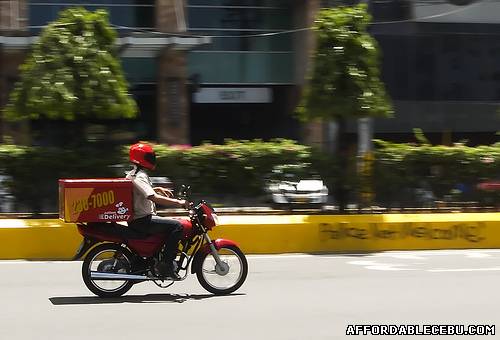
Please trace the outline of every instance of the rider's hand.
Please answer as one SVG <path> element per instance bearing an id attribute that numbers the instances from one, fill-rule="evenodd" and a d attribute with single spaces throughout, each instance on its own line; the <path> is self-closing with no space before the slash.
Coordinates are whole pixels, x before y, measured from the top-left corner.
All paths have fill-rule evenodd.
<path id="1" fill-rule="evenodd" d="M 178 200 L 180 206 L 186 209 L 189 209 L 190 207 L 190 202 L 186 200 Z"/>

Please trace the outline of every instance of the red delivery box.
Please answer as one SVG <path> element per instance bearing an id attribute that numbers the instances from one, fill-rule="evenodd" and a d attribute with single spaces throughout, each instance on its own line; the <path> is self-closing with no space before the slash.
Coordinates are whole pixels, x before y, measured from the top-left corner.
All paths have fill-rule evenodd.
<path id="1" fill-rule="evenodd" d="M 84 222 L 127 221 L 132 218 L 133 204 L 132 194 L 133 190 L 133 185 L 130 180 L 122 179 L 59 179 L 59 218 L 70 223 Z"/>

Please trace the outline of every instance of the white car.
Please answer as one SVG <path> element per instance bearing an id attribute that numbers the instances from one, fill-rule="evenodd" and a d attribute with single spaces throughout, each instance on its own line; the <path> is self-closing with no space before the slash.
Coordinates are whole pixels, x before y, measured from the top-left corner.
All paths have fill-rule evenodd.
<path id="1" fill-rule="evenodd" d="M 314 171 L 310 170 L 308 164 L 302 164 L 300 165 L 282 165 L 274 168 L 272 174 L 266 184 L 266 191 L 271 197 L 273 203 L 279 205 L 315 205 L 320 206 L 328 202 L 328 189 L 321 178 Z"/>

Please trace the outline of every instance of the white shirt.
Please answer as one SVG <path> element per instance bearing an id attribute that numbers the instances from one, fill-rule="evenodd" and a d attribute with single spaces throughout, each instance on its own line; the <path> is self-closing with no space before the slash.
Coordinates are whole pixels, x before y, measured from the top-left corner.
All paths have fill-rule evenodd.
<path id="1" fill-rule="evenodd" d="M 126 178 L 132 180 L 133 184 L 133 198 L 134 212 L 133 219 L 137 219 L 149 215 L 156 215 L 156 210 L 155 203 L 147 198 L 155 194 L 151 181 L 147 173 L 142 169 L 137 171 L 137 167 L 134 165 L 134 169 L 127 173 Z"/>

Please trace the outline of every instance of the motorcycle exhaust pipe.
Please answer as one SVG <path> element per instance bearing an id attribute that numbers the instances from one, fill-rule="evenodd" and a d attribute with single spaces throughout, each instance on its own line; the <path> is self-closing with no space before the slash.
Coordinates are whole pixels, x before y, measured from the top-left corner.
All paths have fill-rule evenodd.
<path id="1" fill-rule="evenodd" d="M 157 278 L 150 277 L 143 275 L 122 274 L 120 273 L 111 273 L 101 272 L 91 271 L 90 278 L 96 280 L 142 280 L 156 280 Z"/>

